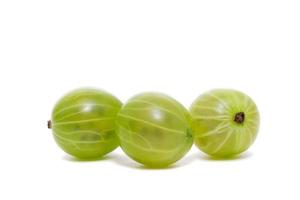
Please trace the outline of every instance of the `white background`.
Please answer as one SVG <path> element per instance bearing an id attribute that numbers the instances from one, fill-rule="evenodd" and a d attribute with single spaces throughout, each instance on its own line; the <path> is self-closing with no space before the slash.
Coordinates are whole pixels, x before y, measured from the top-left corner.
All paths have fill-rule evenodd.
<path id="1" fill-rule="evenodd" d="M 53 0 L 49 1 L 37 0 L 0 0 L 0 87 L 1 91 L 0 128 L 0 200 L 19 199 L 147 199 L 231 199 L 299 199 L 300 162 L 299 133 L 300 108 L 299 80 L 300 54 L 300 4 L 298 0 L 224 0 L 195 1 L 189 0 L 109 0 L 103 1 Z M 258 138 L 252 147 L 237 160 L 213 160 L 201 153 L 194 147 L 181 161 L 171 168 L 162 170 L 153 170 L 145 169 L 131 160 L 119 149 L 109 155 L 102 160 L 90 162 L 79 162 L 68 156 L 57 147 L 46 124 L 55 103 L 65 92 L 81 86 L 92 86 L 101 88 L 114 94 L 124 102 L 134 94 L 148 90 L 163 92 L 174 97 L 188 107 L 195 98 L 204 91 L 214 88 L 234 88 L 249 94 L 256 102 L 261 112 L 261 126 Z"/>

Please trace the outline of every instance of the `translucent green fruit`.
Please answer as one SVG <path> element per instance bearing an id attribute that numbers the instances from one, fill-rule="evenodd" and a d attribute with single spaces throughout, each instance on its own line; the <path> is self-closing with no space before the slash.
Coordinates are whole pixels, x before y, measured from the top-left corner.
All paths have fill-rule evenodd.
<path id="1" fill-rule="evenodd" d="M 118 139 L 115 133 L 115 118 L 117 113 L 121 107 L 121 102 L 109 93 L 99 90 L 85 88 L 87 89 L 79 89 L 71 92 L 62 97 L 55 106 L 52 115 L 52 119 L 49 123 L 50 128 L 52 128 L 54 137 L 57 143 L 66 153 L 82 159 L 91 159 L 103 156 L 115 149 L 118 145 Z"/>
<path id="2" fill-rule="evenodd" d="M 184 156 L 192 146 L 193 141 L 190 129 L 190 117 L 188 112 L 182 105 L 172 98 L 163 94 L 157 93 L 143 93 L 130 99 L 121 109 L 117 117 L 117 132 L 120 142 L 121 147 L 127 155 L 136 161 L 150 167 L 165 167 L 175 162 Z"/>
<path id="3" fill-rule="evenodd" d="M 208 92 L 198 97 L 191 106 L 190 111 L 192 118 L 192 128 L 194 136 L 194 140 L 197 147 L 204 152 L 212 156 L 219 157 L 230 157 L 241 153 L 249 148 L 256 138 L 259 127 L 259 114 L 255 103 L 246 95 L 236 90 L 222 89 L 216 89 Z"/>

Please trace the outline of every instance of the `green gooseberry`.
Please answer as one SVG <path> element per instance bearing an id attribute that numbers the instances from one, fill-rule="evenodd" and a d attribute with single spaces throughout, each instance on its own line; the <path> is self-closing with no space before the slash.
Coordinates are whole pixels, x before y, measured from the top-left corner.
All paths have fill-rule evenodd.
<path id="1" fill-rule="evenodd" d="M 75 157 L 82 159 L 92 159 L 100 157 L 114 150 L 118 145 L 118 139 L 115 133 L 115 118 L 122 105 L 122 103 L 115 97 L 105 91 L 89 88 L 83 88 L 72 91 L 61 98 L 54 107 L 52 114 L 52 118 L 48 123 L 48 127 L 53 129 L 52 130 L 54 138 L 58 145 L 67 153 Z"/>
<path id="2" fill-rule="evenodd" d="M 129 157 L 138 162 L 149 167 L 165 167 L 175 162 L 183 157 L 189 150 L 193 144 L 193 140 L 190 128 L 190 124 L 191 120 L 188 111 L 178 102 L 169 96 L 159 93 L 149 92 L 137 95 L 130 99 L 121 109 L 117 116 L 117 134 L 119 138 L 121 148 Z"/>
<path id="3" fill-rule="evenodd" d="M 192 130 L 194 137 L 194 141 L 197 147 L 205 153 L 215 157 L 231 157 L 239 154 L 247 150 L 255 140 L 259 129 L 259 113 L 256 105 L 252 99 L 244 93 L 230 89 L 216 89 L 207 92 L 197 98 L 193 103 L 190 109 L 190 111 L 192 118 Z"/>

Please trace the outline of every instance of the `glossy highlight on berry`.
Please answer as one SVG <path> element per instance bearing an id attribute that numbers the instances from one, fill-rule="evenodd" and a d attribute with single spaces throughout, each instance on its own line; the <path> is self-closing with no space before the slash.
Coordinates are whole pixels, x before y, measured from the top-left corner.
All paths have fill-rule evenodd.
<path id="1" fill-rule="evenodd" d="M 92 159 L 100 157 L 112 151 L 119 145 L 115 130 L 115 118 L 122 104 L 118 99 L 105 91 L 89 88 L 81 88 L 73 91 L 67 94 L 60 99 L 55 106 L 52 113 L 52 119 L 48 123 L 48 128 L 51 128 L 53 133 L 54 138 L 58 145 L 67 153 L 75 157 L 82 159 Z"/>
<path id="2" fill-rule="evenodd" d="M 137 95 L 130 99 L 122 108 L 117 116 L 117 134 L 119 138 L 121 147 L 127 155 L 136 161 L 150 167 L 165 167 L 175 162 L 184 156 L 189 150 L 193 144 L 193 140 L 190 128 L 190 116 L 187 110 L 182 105 L 172 98 L 166 95 L 159 93 L 148 92 Z"/>
<path id="3" fill-rule="evenodd" d="M 192 128 L 194 136 L 194 140 L 197 147 L 204 152 L 215 157 L 231 157 L 239 154 L 247 150 L 252 144 L 256 138 L 259 128 L 260 119 L 258 110 L 256 105 L 250 97 L 243 93 L 235 90 L 227 89 L 216 89 L 207 92 L 197 98 L 191 106 L 190 111 L 192 118 Z"/>

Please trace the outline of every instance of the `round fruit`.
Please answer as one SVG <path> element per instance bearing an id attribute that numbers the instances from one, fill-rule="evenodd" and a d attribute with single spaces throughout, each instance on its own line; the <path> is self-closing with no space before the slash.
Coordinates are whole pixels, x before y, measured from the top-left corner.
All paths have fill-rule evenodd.
<path id="1" fill-rule="evenodd" d="M 160 93 L 142 93 L 130 99 L 122 108 L 117 116 L 117 134 L 119 138 L 121 147 L 127 155 L 136 161 L 150 167 L 165 167 L 175 162 L 184 156 L 192 146 L 193 141 L 190 129 L 190 117 L 188 112 L 182 105 L 172 98 Z"/>
<path id="2" fill-rule="evenodd" d="M 191 106 L 190 111 L 192 118 L 192 128 L 194 136 L 194 140 L 197 147 L 204 152 L 212 156 L 219 157 L 230 157 L 241 153 L 248 149 L 255 139 L 259 128 L 259 114 L 256 105 L 250 97 L 243 93 L 235 90 L 225 89 L 217 89 L 205 93 L 197 98 Z"/>
<path id="3" fill-rule="evenodd" d="M 48 124 L 49 128 L 52 128 L 54 137 L 58 145 L 67 153 L 81 159 L 91 159 L 100 157 L 114 150 L 118 145 L 118 139 L 115 133 L 115 118 L 117 113 L 120 109 L 122 104 L 117 98 L 106 92 L 99 90 L 86 88 L 84 89 L 79 89 L 71 92 L 62 97 L 55 106 L 52 115 L 52 119 Z"/>

